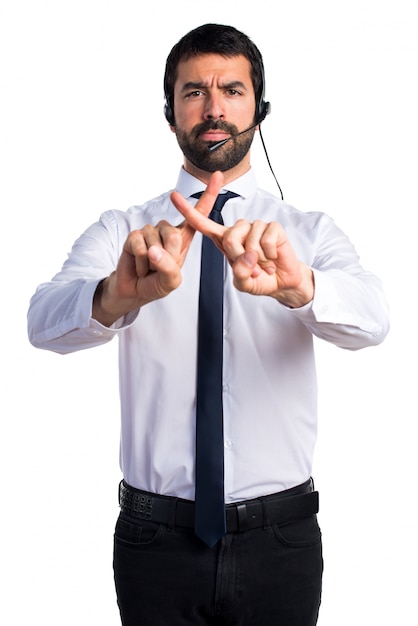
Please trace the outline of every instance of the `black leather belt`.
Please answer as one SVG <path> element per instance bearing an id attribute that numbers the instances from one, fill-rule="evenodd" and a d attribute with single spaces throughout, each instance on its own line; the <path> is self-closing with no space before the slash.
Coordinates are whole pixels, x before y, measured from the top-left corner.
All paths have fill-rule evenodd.
<path id="1" fill-rule="evenodd" d="M 226 512 L 227 532 L 238 532 L 278 524 L 285 524 L 289 522 L 316 514 L 319 509 L 319 503 L 318 492 L 314 490 L 313 481 L 311 479 L 296 487 L 271 495 L 226 505 Z M 194 502 L 173 497 L 158 495 L 136 489 L 128 485 L 125 481 L 121 481 L 119 488 L 119 503 L 122 512 L 133 517 L 148 520 L 173 527 L 194 528 Z"/>

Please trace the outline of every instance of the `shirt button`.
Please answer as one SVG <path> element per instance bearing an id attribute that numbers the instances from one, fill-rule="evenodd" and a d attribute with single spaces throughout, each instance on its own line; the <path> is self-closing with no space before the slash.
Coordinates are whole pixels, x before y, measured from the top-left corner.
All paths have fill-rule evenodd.
<path id="1" fill-rule="evenodd" d="M 225 448 L 227 449 L 231 449 L 233 446 L 232 442 L 230 440 L 226 440 L 224 443 Z"/>
<path id="2" fill-rule="evenodd" d="M 223 392 L 229 392 L 230 387 L 229 386 L 228 384 L 224 384 L 222 388 L 223 390 Z"/>

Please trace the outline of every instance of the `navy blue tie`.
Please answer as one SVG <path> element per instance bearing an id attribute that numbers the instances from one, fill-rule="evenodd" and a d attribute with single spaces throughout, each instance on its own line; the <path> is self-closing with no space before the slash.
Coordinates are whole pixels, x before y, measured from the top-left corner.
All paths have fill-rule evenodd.
<path id="1" fill-rule="evenodd" d="M 224 256 L 209 238 L 203 235 L 199 303 L 197 391 L 196 414 L 195 533 L 210 547 L 214 546 L 226 531 L 224 493 L 224 462 L 222 384 L 223 344 L 223 304 Z M 228 192 L 219 195 L 209 217 L 218 223 L 223 224 L 221 211 L 227 200 L 238 195 L 232 192 Z M 192 197 L 200 197 L 200 193 Z"/>

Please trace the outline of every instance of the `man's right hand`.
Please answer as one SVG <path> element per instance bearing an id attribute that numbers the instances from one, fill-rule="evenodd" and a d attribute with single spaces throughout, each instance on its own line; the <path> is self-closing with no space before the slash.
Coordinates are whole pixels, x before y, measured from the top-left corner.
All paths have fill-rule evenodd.
<path id="1" fill-rule="evenodd" d="M 196 230 L 186 222 L 176 227 L 162 220 L 156 226 L 148 225 L 142 229 L 133 231 L 128 235 L 115 271 L 98 285 L 93 301 L 92 317 L 104 325 L 109 326 L 124 315 L 145 305 L 150 302 L 165 297 L 180 285 L 182 281 L 181 269 L 183 265 Z M 212 175 L 206 190 L 199 200 L 196 206 L 201 213 L 206 216 L 210 213 L 223 182 L 223 176 L 219 171 Z"/>

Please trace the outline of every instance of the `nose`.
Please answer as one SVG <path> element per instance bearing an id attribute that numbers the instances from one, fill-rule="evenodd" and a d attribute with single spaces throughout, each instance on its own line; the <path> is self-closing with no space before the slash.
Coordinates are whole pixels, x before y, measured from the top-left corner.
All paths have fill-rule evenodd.
<path id="1" fill-rule="evenodd" d="M 217 120 L 218 119 L 222 119 L 224 116 L 224 110 L 220 94 L 213 93 L 208 96 L 205 105 L 204 116 L 206 120 L 213 119 Z"/>

